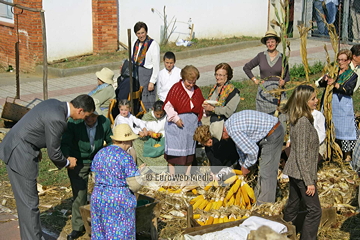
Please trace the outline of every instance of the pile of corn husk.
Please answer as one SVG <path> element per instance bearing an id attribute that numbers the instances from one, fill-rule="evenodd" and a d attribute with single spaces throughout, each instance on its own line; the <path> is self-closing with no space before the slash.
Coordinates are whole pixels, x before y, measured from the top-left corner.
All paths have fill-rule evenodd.
<path id="1" fill-rule="evenodd" d="M 191 205 L 190 201 L 200 194 L 204 194 L 206 185 L 198 186 L 194 187 L 196 183 L 181 187 L 181 183 L 176 186 L 151 186 L 143 187 L 140 193 L 154 198 L 159 201 L 158 207 L 159 215 L 159 234 L 160 238 L 173 239 L 178 239 L 181 235 L 181 231 L 187 227 L 187 209 Z M 335 208 L 339 219 L 345 219 L 343 215 L 355 214 L 356 207 L 352 205 L 357 198 L 356 194 L 359 181 L 356 173 L 351 169 L 349 165 L 339 165 L 332 163 L 327 162 L 318 170 L 318 192 L 322 208 Z M 203 209 L 195 209 L 193 217 L 200 221 L 205 222 L 211 216 L 217 215 L 229 218 L 233 214 L 239 219 L 250 216 L 252 214 L 257 214 L 271 216 L 281 215 L 288 198 L 288 182 L 283 179 L 281 172 L 279 175 L 277 201 L 274 203 L 263 204 L 259 206 L 253 206 L 248 209 L 243 209 L 239 206 L 233 205 L 207 211 Z M 319 232 L 339 231 L 339 228 L 322 229 L 320 228 Z M 213 186 L 207 191 L 215 192 L 216 188 Z M 227 188 L 220 185 L 219 188 Z"/>

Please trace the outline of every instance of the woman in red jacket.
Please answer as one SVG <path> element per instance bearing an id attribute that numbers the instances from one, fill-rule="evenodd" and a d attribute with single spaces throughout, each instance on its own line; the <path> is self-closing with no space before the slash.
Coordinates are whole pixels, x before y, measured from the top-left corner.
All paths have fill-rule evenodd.
<path id="1" fill-rule="evenodd" d="M 204 101 L 204 98 L 200 89 L 195 83 L 200 76 L 198 69 L 191 65 L 187 65 L 182 69 L 181 74 L 182 79 L 171 88 L 164 103 L 164 109 L 167 115 L 167 122 L 165 125 L 165 152 L 164 156 L 168 163 L 170 173 L 174 175 L 175 171 L 174 165 L 180 165 L 187 166 L 186 170 L 186 174 L 190 174 L 190 167 L 195 157 L 195 151 L 196 143 L 193 139 L 194 133 L 201 119 L 203 112 L 202 105 Z"/>

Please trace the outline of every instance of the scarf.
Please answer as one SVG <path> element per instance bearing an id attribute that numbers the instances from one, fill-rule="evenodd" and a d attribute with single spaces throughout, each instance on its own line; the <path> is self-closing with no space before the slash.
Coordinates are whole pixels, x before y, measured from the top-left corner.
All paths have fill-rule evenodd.
<path id="1" fill-rule="evenodd" d="M 146 38 L 140 49 L 140 40 L 138 39 L 135 43 L 134 47 L 133 48 L 133 53 L 132 60 L 135 64 L 140 66 L 144 66 L 145 61 L 146 53 L 151 44 L 153 40 L 148 36 L 146 36 Z M 137 60 L 136 58 L 136 62 L 135 59 L 138 54 Z M 139 51 L 139 55 L 138 53 Z"/>
<path id="2" fill-rule="evenodd" d="M 216 99 L 218 102 L 217 106 L 224 106 L 226 100 L 229 95 L 234 89 L 235 88 L 234 85 L 233 85 L 228 82 L 224 84 L 224 85 L 221 89 Z M 213 88 L 210 91 L 209 96 L 208 94 L 208 98 L 209 100 L 216 89 L 217 87 L 216 83 Z"/>
<path id="3" fill-rule="evenodd" d="M 99 85 L 94 89 L 91 91 L 90 91 L 88 95 L 91 96 L 97 92 L 98 91 L 108 86 L 110 84 L 104 83 L 100 85 Z"/>
<path id="4" fill-rule="evenodd" d="M 341 74 L 339 76 L 336 82 L 340 84 L 344 84 L 346 82 L 353 76 L 354 72 L 350 67 L 348 69 Z"/>

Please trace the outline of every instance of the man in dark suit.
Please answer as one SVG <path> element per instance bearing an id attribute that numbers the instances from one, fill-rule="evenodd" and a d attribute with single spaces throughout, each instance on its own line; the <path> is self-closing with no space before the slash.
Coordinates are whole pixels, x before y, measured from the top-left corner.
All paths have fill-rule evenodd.
<path id="1" fill-rule="evenodd" d="M 76 239 L 82 235 L 84 231 L 84 224 L 80 212 L 80 207 L 86 205 L 87 201 L 87 197 L 88 179 L 90 171 L 91 163 L 95 155 L 104 145 L 104 141 L 108 144 L 112 143 L 110 136 L 112 133 L 110 121 L 109 119 L 102 115 L 98 115 L 96 111 L 94 113 L 82 120 L 74 120 L 70 118 L 67 125 L 67 129 L 62 137 L 61 145 L 61 149 L 65 157 L 75 157 L 77 160 L 77 166 L 73 169 L 68 169 L 68 175 L 70 179 L 73 194 L 72 213 L 72 232 L 67 237 L 68 240 Z"/>
<path id="2" fill-rule="evenodd" d="M 40 221 L 40 213 L 38 208 L 39 200 L 37 188 L 38 165 L 41 158 L 41 148 L 47 148 L 48 155 L 51 161 L 60 169 L 64 167 L 71 169 L 75 167 L 77 159 L 73 157 L 65 158 L 60 149 L 61 141 L 61 137 L 66 128 L 67 122 L 67 118 L 71 117 L 74 119 L 83 119 L 88 116 L 94 111 L 95 107 L 93 99 L 87 95 L 80 95 L 70 102 L 61 102 L 55 99 L 46 100 L 38 104 L 32 109 L 8 132 L 0 145 L 0 158 L 5 162 L 9 178 L 11 183 L 17 206 L 21 239 L 30 239 L 32 240 L 43 239 Z"/>

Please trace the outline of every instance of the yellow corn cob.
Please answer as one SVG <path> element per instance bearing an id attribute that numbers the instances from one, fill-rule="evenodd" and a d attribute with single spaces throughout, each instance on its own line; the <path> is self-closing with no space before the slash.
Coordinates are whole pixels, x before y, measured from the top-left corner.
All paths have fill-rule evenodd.
<path id="1" fill-rule="evenodd" d="M 196 189 L 197 188 L 195 188 L 191 190 L 194 195 L 197 195 L 198 193 Z"/>
<path id="2" fill-rule="evenodd" d="M 166 189 L 162 187 L 161 187 L 157 190 L 160 192 L 166 191 Z"/>
<path id="3" fill-rule="evenodd" d="M 190 200 L 190 204 L 192 204 L 192 205 L 200 199 L 203 199 L 205 197 L 202 195 L 200 195 Z"/>
<path id="4" fill-rule="evenodd" d="M 219 217 L 217 215 L 215 218 L 214 216 L 213 224 L 215 224 L 219 223 Z"/>
<path id="5" fill-rule="evenodd" d="M 225 199 L 229 200 L 237 191 L 240 186 L 241 182 L 241 180 L 239 179 L 237 179 L 228 192 Z"/>
<path id="6" fill-rule="evenodd" d="M 194 203 L 193 208 L 194 210 L 198 208 L 205 200 L 205 199 L 203 195 L 200 195 L 203 197 L 201 198 Z"/>
<path id="7" fill-rule="evenodd" d="M 234 205 L 240 206 L 241 204 L 241 197 L 242 193 L 241 188 L 239 189 L 238 190 L 235 197 L 235 201 Z"/>
<path id="8" fill-rule="evenodd" d="M 243 187 L 245 188 L 247 193 L 250 198 L 252 203 L 256 202 L 255 194 L 253 189 L 246 183 L 245 183 Z"/>
<path id="9" fill-rule="evenodd" d="M 208 217 L 208 218 L 205 223 L 205 225 L 209 225 L 213 224 L 214 218 L 215 217 L 212 216 Z"/>
<path id="10" fill-rule="evenodd" d="M 210 211 L 213 206 L 214 202 L 214 200 L 210 200 L 208 204 L 206 206 L 204 210 L 205 211 Z"/>
<path id="11" fill-rule="evenodd" d="M 229 201 L 228 200 L 227 206 L 231 206 L 234 205 L 235 199 L 234 195 L 232 195 L 232 196 Z"/>
<path id="12" fill-rule="evenodd" d="M 173 190 L 171 189 L 166 190 L 170 193 L 181 193 L 182 189 Z"/>
<path id="13" fill-rule="evenodd" d="M 242 194 L 243 200 L 244 198 L 245 206 L 246 206 L 250 203 L 250 199 L 248 195 L 248 193 L 245 187 L 245 183 L 241 188 Z"/>
<path id="14" fill-rule="evenodd" d="M 230 221 L 227 215 L 226 217 L 225 215 L 224 219 L 224 223 L 229 222 Z"/>
<path id="15" fill-rule="evenodd" d="M 230 177 L 224 181 L 225 184 L 229 184 L 230 185 L 235 181 L 237 180 L 238 176 L 234 175 L 235 176 Z"/>
<path id="16" fill-rule="evenodd" d="M 224 216 L 222 216 L 219 218 L 219 222 L 217 223 L 223 223 L 224 221 Z"/>
<path id="17" fill-rule="evenodd" d="M 202 226 L 206 225 L 204 223 L 204 222 L 197 220 L 197 224 L 198 223 Z"/>
<path id="18" fill-rule="evenodd" d="M 209 182 L 205 187 L 204 190 L 207 191 L 214 185 L 214 182 L 213 181 Z"/>
<path id="19" fill-rule="evenodd" d="M 202 210 L 206 207 L 209 202 L 205 199 L 203 202 L 202 200 L 202 202 L 199 206 L 198 208 Z"/>
<path id="20" fill-rule="evenodd" d="M 242 175 L 242 171 L 240 170 L 233 169 L 233 173 L 237 175 Z"/>
<path id="21" fill-rule="evenodd" d="M 201 215 L 202 214 L 193 214 L 193 218 L 195 219 L 199 219 Z"/>

